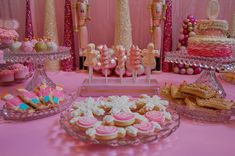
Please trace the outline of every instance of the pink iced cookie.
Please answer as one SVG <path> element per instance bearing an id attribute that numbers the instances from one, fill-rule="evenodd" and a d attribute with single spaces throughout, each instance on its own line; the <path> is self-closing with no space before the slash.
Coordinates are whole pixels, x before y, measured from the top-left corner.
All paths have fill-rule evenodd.
<path id="1" fill-rule="evenodd" d="M 97 119 L 93 117 L 83 116 L 84 117 L 80 117 L 77 122 L 76 124 L 80 129 L 85 130 L 89 128 L 91 128 L 95 126 L 98 121 Z"/>
<path id="2" fill-rule="evenodd" d="M 24 111 L 31 110 L 30 106 L 24 103 L 21 99 L 10 94 L 7 94 L 2 97 L 2 98 L 5 102 L 6 100 L 6 105 L 7 107 L 17 111 Z"/>
<path id="3" fill-rule="evenodd" d="M 113 115 L 114 119 L 114 122 L 116 126 L 120 126 L 122 127 L 132 125 L 135 121 L 135 115 L 131 113 L 125 112 L 119 112 L 121 113 L 117 113 Z"/>
<path id="4" fill-rule="evenodd" d="M 150 111 L 146 113 L 145 116 L 145 117 L 151 121 L 158 122 L 156 123 L 161 123 L 161 124 L 165 122 L 165 118 L 163 113 L 158 111 Z"/>
<path id="5" fill-rule="evenodd" d="M 58 104 L 63 101 L 64 101 L 65 95 L 62 87 L 58 86 L 56 86 L 55 90 L 54 88 L 52 92 L 53 98 L 53 103 Z"/>
<path id="6" fill-rule="evenodd" d="M 39 91 L 38 89 L 37 93 L 41 101 L 46 105 L 48 105 L 54 107 L 53 99 L 52 92 L 52 88 L 48 87 L 44 88 L 39 88 Z"/>
<path id="7" fill-rule="evenodd" d="M 144 135 L 154 132 L 155 129 L 153 123 L 151 122 L 143 122 L 139 124 L 135 124 L 134 127 L 138 129 L 138 134 L 143 135 Z"/>
<path id="8" fill-rule="evenodd" d="M 20 97 L 27 103 L 29 103 L 32 107 L 37 108 L 41 108 L 41 104 L 38 96 L 33 92 L 31 92 L 25 89 L 17 89 L 17 93 L 18 92 Z"/>
<path id="9" fill-rule="evenodd" d="M 101 126 L 103 125 L 99 126 L 96 128 L 96 138 L 102 140 L 110 140 L 114 139 L 118 137 L 118 128 L 114 126 Z"/>

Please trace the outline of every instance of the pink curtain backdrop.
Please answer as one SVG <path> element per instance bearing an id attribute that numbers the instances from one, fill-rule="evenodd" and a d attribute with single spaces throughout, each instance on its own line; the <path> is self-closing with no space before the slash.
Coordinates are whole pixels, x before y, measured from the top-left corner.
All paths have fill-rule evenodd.
<path id="1" fill-rule="evenodd" d="M 91 14 L 92 20 L 88 23 L 89 37 L 89 41 L 98 44 L 102 44 L 106 43 L 110 47 L 114 42 L 115 0 L 90 0 L 91 6 Z M 149 12 L 148 7 L 149 0 L 130 0 L 130 5 L 132 25 L 133 37 L 133 43 L 138 45 L 142 48 L 146 47 L 147 43 L 150 42 L 149 25 L 149 20 L 150 16 Z M 179 33 L 179 29 L 182 23 L 182 21 L 188 14 L 192 14 L 199 18 L 206 18 L 206 7 L 208 0 L 173 0 L 173 46 L 173 50 L 176 46 Z M 20 22 L 20 26 L 19 30 L 18 30 L 22 38 L 24 35 L 25 11 L 25 1 L 21 0 L 0 0 L 0 18 L 10 18 L 12 17 L 16 19 Z M 42 36 L 43 32 L 44 10 L 44 6 L 45 0 L 31 0 L 31 5 L 34 28 L 34 32 L 36 36 Z M 231 24 L 232 17 L 232 13 L 235 12 L 235 0 L 219 0 L 221 5 L 221 11 L 219 19 L 223 19 L 228 20 Z M 64 10 L 64 0 L 55 0 L 56 4 L 56 8 L 58 24 L 58 28 L 60 43 L 63 43 L 63 32 Z"/>

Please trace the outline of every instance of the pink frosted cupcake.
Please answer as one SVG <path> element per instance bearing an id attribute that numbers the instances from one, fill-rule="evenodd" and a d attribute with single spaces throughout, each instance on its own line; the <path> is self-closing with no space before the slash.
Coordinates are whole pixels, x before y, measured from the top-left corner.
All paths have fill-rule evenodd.
<path id="1" fill-rule="evenodd" d="M 14 76 L 15 80 L 21 80 L 26 78 L 29 73 L 29 71 L 28 67 L 24 66 L 23 67 L 15 69 L 14 70 Z"/>
<path id="2" fill-rule="evenodd" d="M 14 81 L 14 72 L 15 71 L 6 69 L 1 71 L 0 72 L 0 81 L 1 83 L 12 82 Z"/>
<path id="3" fill-rule="evenodd" d="M 32 42 L 30 41 L 25 41 L 22 43 L 21 50 L 24 52 L 33 52 L 34 50 L 34 46 Z"/>

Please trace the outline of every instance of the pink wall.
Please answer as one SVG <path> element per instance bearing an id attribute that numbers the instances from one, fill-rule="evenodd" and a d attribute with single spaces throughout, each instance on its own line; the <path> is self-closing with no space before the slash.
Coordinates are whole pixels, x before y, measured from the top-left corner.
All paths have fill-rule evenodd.
<path id="1" fill-rule="evenodd" d="M 115 11 L 115 0 L 90 0 L 91 4 L 91 13 L 92 21 L 88 24 L 89 32 L 89 38 L 91 42 L 98 44 L 102 44 L 107 43 L 110 47 L 114 41 L 114 33 Z M 150 42 L 149 25 L 149 13 L 147 9 L 149 0 L 129 0 L 130 4 L 131 17 L 133 30 L 133 43 L 138 44 L 141 48 L 145 47 L 148 42 Z M 199 18 L 206 18 L 206 5 L 208 0 L 173 0 L 173 31 L 174 45 L 175 47 L 179 33 L 178 31 L 181 25 L 182 21 L 188 14 L 192 14 Z M 13 17 L 20 21 L 21 26 L 19 31 L 22 36 L 24 33 L 25 9 L 25 2 L 22 0 L 0 0 L 0 9 L 1 17 L 9 17 L 9 10 L 13 10 L 12 13 L 12 17 Z M 43 35 L 44 7 L 45 0 L 31 0 L 31 5 L 33 14 L 34 28 L 35 33 L 38 37 Z M 231 22 L 232 17 L 232 13 L 235 12 L 235 0 L 219 0 L 221 4 L 221 13 L 219 17 L 221 19 L 225 19 Z M 64 5 L 64 0 L 56 0 L 56 6 L 58 26 L 58 30 L 61 44 L 62 42 L 63 35 Z"/>

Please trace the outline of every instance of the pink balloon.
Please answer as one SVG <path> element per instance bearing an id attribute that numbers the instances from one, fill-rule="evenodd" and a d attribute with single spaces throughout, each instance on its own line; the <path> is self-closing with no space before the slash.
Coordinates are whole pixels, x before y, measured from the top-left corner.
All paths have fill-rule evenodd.
<path id="1" fill-rule="evenodd" d="M 193 68 L 188 68 L 187 70 L 187 74 L 192 75 L 194 72 Z"/>
<path id="2" fill-rule="evenodd" d="M 173 69 L 174 74 L 175 73 L 179 73 L 179 69 L 180 71 L 179 67 L 175 66 Z"/>

